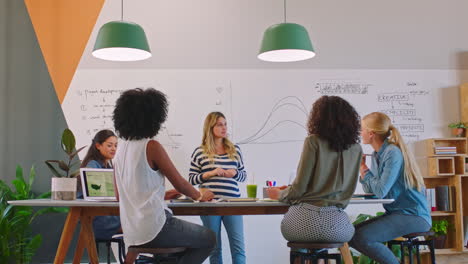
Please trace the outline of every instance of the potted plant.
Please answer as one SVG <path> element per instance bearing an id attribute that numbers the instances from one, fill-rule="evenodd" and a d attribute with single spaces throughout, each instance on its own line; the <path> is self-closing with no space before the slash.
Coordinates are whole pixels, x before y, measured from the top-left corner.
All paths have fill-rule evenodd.
<path id="1" fill-rule="evenodd" d="M 438 249 L 444 248 L 447 234 L 449 226 L 449 222 L 447 220 L 443 219 L 441 220 L 433 220 L 432 222 L 432 226 L 431 230 L 435 233 L 434 238 L 434 246 L 437 250 Z"/>
<path id="2" fill-rule="evenodd" d="M 464 122 L 453 122 L 455 123 L 451 123 L 447 126 L 450 128 L 452 128 L 452 134 L 457 137 L 462 137 L 464 134 L 467 127 Z"/>
<path id="3" fill-rule="evenodd" d="M 51 189 L 52 193 L 52 199 L 61 200 L 72 200 L 76 199 L 77 185 L 77 177 L 79 174 L 79 169 L 73 169 L 79 167 L 80 163 L 79 159 L 75 159 L 77 156 L 78 152 L 85 148 L 85 146 L 75 150 L 76 145 L 76 141 L 74 135 L 70 129 L 65 129 L 62 134 L 61 143 L 62 149 L 66 154 L 68 159 L 66 161 L 58 160 L 49 160 L 45 161 L 46 164 L 55 176 L 56 177 L 52 177 Z M 63 172 L 59 172 L 58 168 Z M 53 166 L 54 163 L 57 167 Z"/>
<path id="4" fill-rule="evenodd" d="M 12 183 L 14 189 L 0 179 L 0 263 L 16 263 L 21 264 L 26 263 L 30 263 L 33 256 L 42 242 L 42 236 L 39 234 L 33 235 L 31 228 L 31 224 L 36 217 L 43 214 L 53 212 L 67 212 L 68 208 L 45 208 L 35 211 L 31 206 L 13 206 L 8 204 L 7 201 L 18 200 L 46 198 L 50 197 L 50 192 L 44 193 L 36 196 L 32 191 L 32 187 L 35 177 L 35 172 L 34 167 L 31 168 L 28 180 L 23 177 L 23 171 L 21 167 L 17 165 L 16 172 L 16 176 Z"/>

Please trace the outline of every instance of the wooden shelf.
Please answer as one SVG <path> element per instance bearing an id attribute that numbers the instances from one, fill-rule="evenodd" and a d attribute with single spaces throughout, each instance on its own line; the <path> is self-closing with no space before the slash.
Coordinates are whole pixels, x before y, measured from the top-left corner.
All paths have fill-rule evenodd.
<path id="1" fill-rule="evenodd" d="M 439 175 L 435 176 L 423 176 L 424 179 L 446 179 L 454 176 L 456 175 Z M 462 175 L 460 176 L 464 176 L 468 177 L 468 173 L 467 175 Z"/>
<path id="2" fill-rule="evenodd" d="M 449 195 L 451 198 L 453 211 L 435 211 L 431 212 L 431 217 L 435 220 L 447 219 L 452 227 L 447 234 L 446 248 L 442 249 L 436 249 L 436 254 L 440 255 L 461 254 L 468 253 L 468 249 L 465 249 L 464 244 L 463 215 L 468 215 L 468 171 L 465 171 L 465 164 L 468 158 L 468 143 L 467 138 L 433 138 L 424 140 L 426 148 L 425 162 L 424 167 L 428 169 L 423 178 L 427 189 L 436 188 L 440 186 L 449 186 L 450 191 Z M 456 154 L 445 154 L 435 155 L 435 147 L 456 147 Z"/>
<path id="3" fill-rule="evenodd" d="M 468 157 L 468 155 L 466 154 L 436 154 L 432 155 L 428 155 L 428 157 Z"/>
<path id="4" fill-rule="evenodd" d="M 427 156 L 451 156 L 464 155 L 468 154 L 467 147 L 467 139 L 465 138 L 431 138 L 433 139 L 429 139 L 425 140 L 426 144 L 426 152 Z M 435 152 L 435 148 L 438 147 L 456 147 L 456 154 L 440 154 L 436 155 Z"/>
<path id="5" fill-rule="evenodd" d="M 435 249 L 435 254 L 438 255 L 450 255 L 459 254 L 468 253 L 468 251 L 458 251 L 454 248 L 446 248 L 442 249 Z M 420 251 L 423 254 L 429 254 L 429 250 L 428 249 L 424 249 Z"/>
<path id="6" fill-rule="evenodd" d="M 451 212 L 437 211 L 432 211 L 431 214 L 431 216 L 455 216 L 456 214 L 455 212 Z"/>
<path id="7" fill-rule="evenodd" d="M 444 157 L 429 157 L 428 160 L 428 171 L 429 175 L 427 176 L 450 176 L 455 175 L 455 161 L 454 157 L 442 156 Z"/>

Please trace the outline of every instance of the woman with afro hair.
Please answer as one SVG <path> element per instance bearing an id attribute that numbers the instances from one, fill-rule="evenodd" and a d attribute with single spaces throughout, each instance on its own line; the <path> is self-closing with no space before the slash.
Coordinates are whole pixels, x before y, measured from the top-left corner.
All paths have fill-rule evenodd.
<path id="1" fill-rule="evenodd" d="M 209 191 L 201 193 L 182 177 L 175 167 L 161 144 L 153 139 L 158 133 L 167 116 L 167 100 L 165 95 L 159 91 L 151 88 L 145 90 L 137 89 L 124 91 L 117 100 L 113 117 L 115 129 L 120 138 L 119 147 L 114 161 L 115 175 L 118 191 L 120 214 L 125 243 L 130 246 L 138 246 L 146 248 L 161 248 L 186 247 L 187 249 L 179 260 L 179 264 L 186 264 L 202 263 L 210 254 L 216 243 L 215 233 L 205 227 L 175 218 L 164 200 L 173 198 L 181 193 L 197 201 L 207 201 L 213 199 L 213 193 Z M 165 177 L 169 180 L 177 191 L 171 191 L 165 192 Z"/>

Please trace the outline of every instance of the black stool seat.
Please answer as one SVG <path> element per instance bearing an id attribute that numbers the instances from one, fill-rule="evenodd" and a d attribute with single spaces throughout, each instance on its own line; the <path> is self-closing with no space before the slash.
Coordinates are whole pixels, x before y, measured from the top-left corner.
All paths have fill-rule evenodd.
<path id="1" fill-rule="evenodd" d="M 318 242 L 288 242 L 287 245 L 291 249 L 290 254 L 290 263 L 294 264 L 297 258 L 299 258 L 301 264 L 306 264 L 305 260 L 310 260 L 312 264 L 318 263 L 318 260 L 326 260 L 328 264 L 328 260 L 335 260 L 337 264 L 341 263 L 341 254 L 334 254 L 328 253 L 328 249 L 339 248 L 343 247 L 345 243 L 333 242 L 326 242 L 322 243 Z"/>
<path id="2" fill-rule="evenodd" d="M 408 253 L 409 264 L 413 264 L 413 249 L 417 250 L 416 251 L 417 263 L 420 264 L 421 260 L 419 246 L 424 245 L 428 246 L 430 251 L 431 259 L 431 264 L 435 264 L 435 256 L 434 243 L 433 238 L 435 234 L 433 231 L 429 231 L 425 232 L 417 232 L 404 235 L 402 237 L 406 239 L 402 240 L 392 240 L 387 242 L 387 247 L 391 250 L 393 245 L 399 245 L 401 250 L 401 264 L 405 264 L 405 248 L 407 249 Z M 426 237 L 426 240 L 418 240 L 422 236 Z"/>
<path id="3" fill-rule="evenodd" d="M 125 260 L 125 264 L 133 264 L 137 258 L 138 254 L 145 253 L 156 255 L 166 254 L 170 254 L 184 252 L 187 248 L 183 247 L 167 248 L 144 248 L 136 246 L 130 246 L 127 251 L 127 254 Z"/>
<path id="4" fill-rule="evenodd" d="M 417 232 L 408 234 L 403 236 L 405 238 L 412 238 L 422 236 L 429 237 L 427 236 L 432 237 L 436 234 L 432 231 L 428 231 L 426 232 Z"/>
<path id="5" fill-rule="evenodd" d="M 333 248 L 339 248 L 343 247 L 344 243 L 321 243 L 313 242 L 309 243 L 305 242 L 288 242 L 287 245 L 288 247 L 293 248 L 312 249 L 322 249 L 326 248 L 330 249 Z"/>

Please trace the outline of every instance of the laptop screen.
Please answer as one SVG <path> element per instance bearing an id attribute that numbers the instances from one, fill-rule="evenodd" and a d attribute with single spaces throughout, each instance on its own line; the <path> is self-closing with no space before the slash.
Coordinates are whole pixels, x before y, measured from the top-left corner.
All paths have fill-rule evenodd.
<path id="1" fill-rule="evenodd" d="M 116 196 L 114 182 L 114 170 L 112 169 L 81 168 L 80 171 L 83 189 L 83 194 L 85 199 L 107 199 L 105 198 L 115 199 Z"/>

